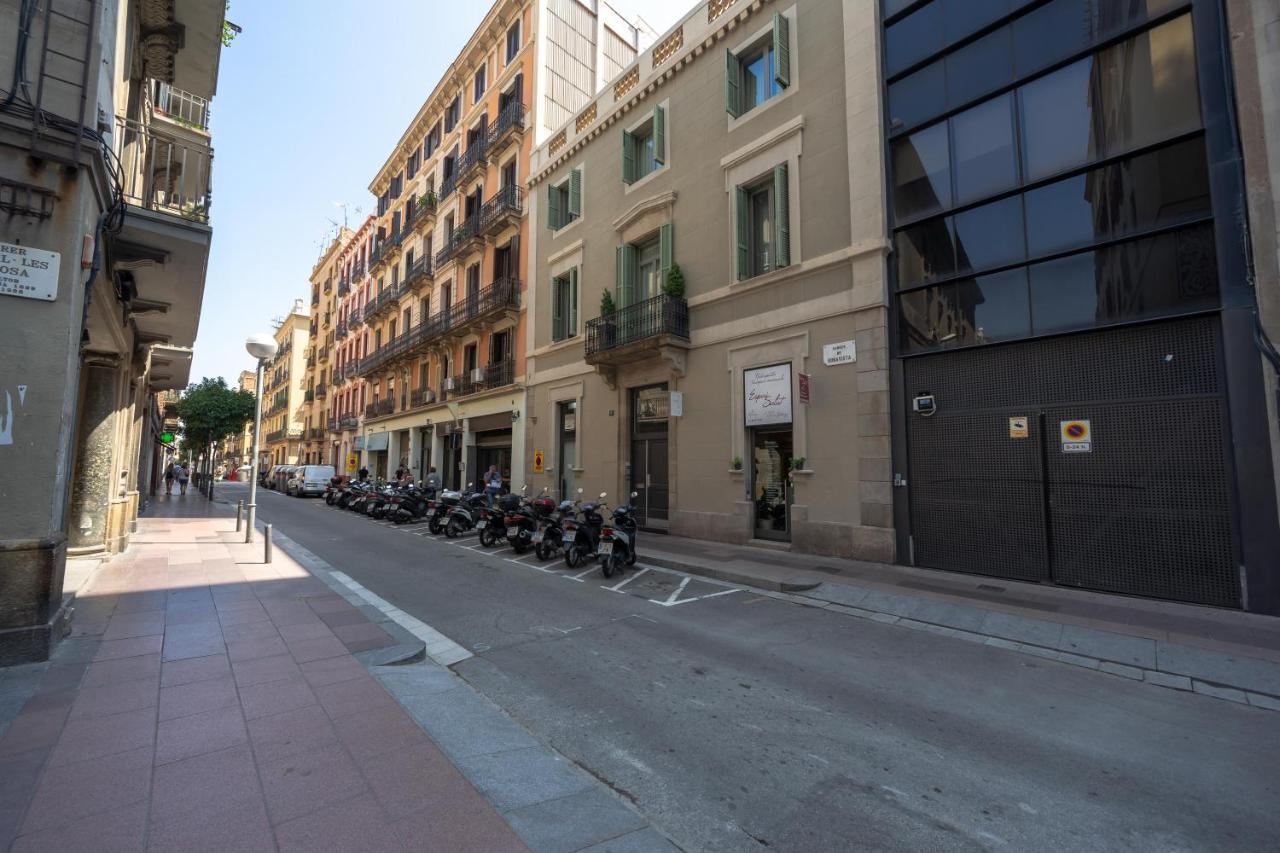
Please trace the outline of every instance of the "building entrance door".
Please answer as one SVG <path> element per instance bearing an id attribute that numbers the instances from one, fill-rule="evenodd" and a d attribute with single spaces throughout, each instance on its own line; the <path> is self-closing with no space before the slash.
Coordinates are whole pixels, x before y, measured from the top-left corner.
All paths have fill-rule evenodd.
<path id="1" fill-rule="evenodd" d="M 642 525 L 661 528 L 667 527 L 669 522 L 669 478 L 668 435 L 669 400 L 666 384 L 631 390 L 632 431 L 629 490 L 638 494 L 631 502 L 636 509 L 637 521 Z M 618 502 L 626 501 L 627 495 L 618 496 Z"/>
<path id="2" fill-rule="evenodd" d="M 752 498 L 754 510 L 754 536 L 763 539 L 790 541 L 789 507 L 791 502 L 791 490 L 788 475 L 791 464 L 793 442 L 791 429 L 767 429 L 757 428 L 752 431 Z"/>

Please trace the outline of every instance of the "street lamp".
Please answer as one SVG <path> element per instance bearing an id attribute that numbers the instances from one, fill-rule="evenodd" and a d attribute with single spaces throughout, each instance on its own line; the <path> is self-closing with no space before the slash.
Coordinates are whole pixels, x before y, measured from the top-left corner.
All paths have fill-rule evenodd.
<path id="1" fill-rule="evenodd" d="M 266 361 L 274 357 L 278 350 L 278 345 L 271 334 L 252 334 L 246 341 L 246 351 L 257 360 L 257 367 L 255 389 L 255 415 L 254 420 L 252 462 L 245 542 L 252 544 L 256 510 L 256 494 L 258 478 L 264 373 Z"/>

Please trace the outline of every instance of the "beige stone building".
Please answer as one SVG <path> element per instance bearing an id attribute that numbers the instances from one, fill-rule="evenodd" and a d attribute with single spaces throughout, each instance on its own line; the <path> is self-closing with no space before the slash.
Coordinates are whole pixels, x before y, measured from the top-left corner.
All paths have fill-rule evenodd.
<path id="1" fill-rule="evenodd" d="M 253 423 L 249 420 L 241 431 L 223 440 L 220 450 L 220 460 L 228 476 L 250 466 L 252 462 L 252 445 Z M 254 371 L 242 371 L 237 378 L 235 389 L 252 394 L 256 394 L 256 376 Z M 237 475 L 242 478 L 245 474 Z"/>
<path id="2" fill-rule="evenodd" d="M 632 490 L 643 523 L 678 534 L 731 542 L 778 540 L 794 550 L 893 560 L 886 331 L 884 182 L 876 3 L 829 0 L 714 0 L 700 4 L 533 153 L 531 190 L 533 297 L 530 302 L 528 438 L 532 485 L 561 494 L 609 492 L 611 503 Z"/>
<path id="3" fill-rule="evenodd" d="M 359 454 L 355 448 L 362 424 L 365 388 L 358 369 L 362 322 L 361 300 L 370 285 L 369 259 L 372 253 L 375 217 L 370 216 L 344 243 L 336 255 L 339 272 L 336 296 L 336 323 L 331 381 L 332 385 L 328 437 L 333 454 L 331 462 L 339 472 L 348 475 L 355 474 L 359 467 Z"/>
<path id="4" fill-rule="evenodd" d="M 299 298 L 274 332 L 278 348 L 276 356 L 268 363 L 264 376 L 262 426 L 263 436 L 260 446 L 264 465 L 298 464 L 303 462 L 306 408 L 304 393 L 311 333 L 310 326 L 312 316 Z"/>
<path id="5" fill-rule="evenodd" d="M 310 276 L 312 317 L 309 327 L 310 348 L 307 355 L 304 385 L 304 447 L 301 459 L 308 464 L 332 464 L 337 466 L 331 430 L 336 430 L 336 424 L 331 424 L 330 392 L 337 358 L 336 350 L 342 251 L 354 235 L 348 228 L 342 228 L 322 253 Z"/>

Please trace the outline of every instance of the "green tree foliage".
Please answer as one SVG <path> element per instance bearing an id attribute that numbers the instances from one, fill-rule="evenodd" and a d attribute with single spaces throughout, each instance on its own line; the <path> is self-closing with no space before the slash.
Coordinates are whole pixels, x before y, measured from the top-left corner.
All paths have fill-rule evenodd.
<path id="1" fill-rule="evenodd" d="M 182 423 L 183 449 L 205 448 L 243 430 L 245 426 L 254 416 L 255 398 L 250 392 L 230 389 L 222 377 L 211 379 L 206 377 L 202 382 L 190 385 L 177 404 L 178 413 Z"/>

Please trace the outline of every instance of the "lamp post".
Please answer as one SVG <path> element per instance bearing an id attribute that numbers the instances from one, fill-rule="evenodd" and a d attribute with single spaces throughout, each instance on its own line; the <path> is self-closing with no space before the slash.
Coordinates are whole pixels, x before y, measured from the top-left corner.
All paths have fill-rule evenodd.
<path id="1" fill-rule="evenodd" d="M 255 410 L 253 438 L 252 462 L 245 542 L 252 544 L 256 510 L 256 494 L 258 479 L 263 392 L 264 370 L 266 361 L 274 357 L 278 350 L 278 345 L 272 336 L 267 334 L 250 335 L 246 342 L 246 351 L 257 360 L 255 391 Z"/>

